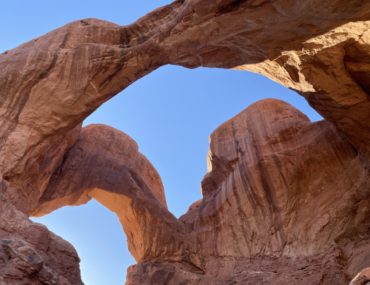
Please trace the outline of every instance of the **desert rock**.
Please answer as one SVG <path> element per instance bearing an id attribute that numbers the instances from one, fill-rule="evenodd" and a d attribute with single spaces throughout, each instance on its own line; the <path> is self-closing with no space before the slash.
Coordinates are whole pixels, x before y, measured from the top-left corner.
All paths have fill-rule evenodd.
<path id="1" fill-rule="evenodd" d="M 370 201 L 369 197 L 370 121 L 369 85 L 370 57 L 370 2 L 357 0 L 318 1 L 258 0 L 239 1 L 178 0 L 149 14 L 127 27 L 96 19 L 85 19 L 71 23 L 0 55 L 0 162 L 1 186 L 0 199 L 0 284 L 81 284 L 77 255 L 72 246 L 40 225 L 31 222 L 27 217 L 44 215 L 64 205 L 80 205 L 94 198 L 118 215 L 128 238 L 130 251 L 139 263 L 129 269 L 127 284 L 348 284 L 353 277 L 370 264 L 369 221 Z M 177 220 L 167 209 L 163 187 L 159 175 L 129 136 L 107 126 L 97 125 L 81 128 L 82 121 L 105 101 L 148 73 L 165 64 L 176 64 L 191 68 L 202 66 L 240 69 L 261 73 L 302 95 L 326 119 L 312 124 L 306 116 L 284 102 L 273 100 L 257 102 L 218 128 L 211 136 L 207 173 L 202 182 L 203 199 L 193 204 L 185 215 Z"/>

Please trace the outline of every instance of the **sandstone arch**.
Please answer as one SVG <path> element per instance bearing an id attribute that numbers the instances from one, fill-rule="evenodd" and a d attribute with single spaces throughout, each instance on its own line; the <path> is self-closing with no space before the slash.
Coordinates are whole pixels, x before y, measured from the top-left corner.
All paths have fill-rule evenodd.
<path id="1" fill-rule="evenodd" d="M 126 221 L 126 230 L 142 236 L 138 246 L 133 239 L 131 249 L 141 263 L 130 271 L 129 284 L 149 282 L 156 284 L 164 278 L 169 282 L 207 283 L 214 281 L 213 272 L 219 282 L 263 282 L 257 275 L 242 270 L 264 264 L 269 280 L 287 282 L 270 270 L 278 257 L 281 264 L 280 272 L 291 277 L 290 283 L 300 278 L 298 263 L 289 258 L 298 258 L 308 272 L 320 272 L 310 281 L 332 284 L 333 280 L 343 284 L 369 260 L 367 224 L 368 204 L 369 116 L 369 32 L 370 3 L 357 0 L 337 0 L 324 3 L 315 0 L 237 1 L 178 0 L 145 16 L 132 25 L 124 27 L 94 19 L 83 20 L 69 24 L 48 34 L 0 55 L 0 163 L 2 208 L 1 215 L 17 222 L 2 220 L 1 235 L 18 237 L 12 243 L 15 256 L 6 254 L 9 245 L 2 245 L 3 264 L 23 259 L 19 248 L 32 248 L 43 261 L 35 267 L 26 262 L 19 265 L 34 284 L 45 284 L 45 271 L 62 284 L 78 284 L 78 270 L 71 276 L 67 276 L 65 267 L 48 254 L 43 246 L 27 235 L 27 229 L 32 227 L 25 215 L 40 214 L 66 203 L 81 203 L 92 196 L 108 206 L 106 189 L 111 193 L 123 191 L 127 218 L 135 219 L 133 230 Z M 165 210 L 159 186 L 147 185 L 147 175 L 136 177 L 134 173 L 143 169 L 116 164 L 101 150 L 86 149 L 79 152 L 84 159 L 78 162 L 67 154 L 79 153 L 78 146 L 85 139 L 79 125 L 85 117 L 105 101 L 147 73 L 164 64 L 177 64 L 189 67 L 205 66 L 244 69 L 262 73 L 303 95 L 308 101 L 328 122 L 295 128 L 287 127 L 284 134 L 279 130 L 262 140 L 268 147 L 255 149 L 251 156 L 259 167 L 253 171 L 262 177 L 269 177 L 271 173 L 277 173 L 274 179 L 258 188 L 262 180 L 247 172 L 244 158 L 232 155 L 231 159 L 224 159 L 233 152 L 218 145 L 212 156 L 212 166 L 217 175 L 210 173 L 204 182 L 205 198 L 178 221 Z M 323 144 L 330 169 L 318 173 L 314 162 L 315 152 L 303 158 L 312 173 L 306 175 L 301 166 L 282 159 L 275 153 L 266 161 L 265 151 L 276 145 L 283 148 L 281 152 L 288 156 L 291 144 L 305 148 L 315 145 L 320 151 Z M 59 173 L 64 166 L 67 171 L 74 162 L 94 172 L 97 168 L 88 161 L 93 154 L 101 160 L 103 173 L 110 174 L 103 165 L 113 165 L 126 175 L 108 181 L 101 177 L 82 181 L 77 173 Z M 290 201 L 310 205 L 308 211 L 316 210 L 315 197 L 325 197 L 326 193 L 332 194 L 319 204 L 326 211 L 317 213 L 320 220 L 317 226 L 311 220 L 299 219 L 305 208 L 283 215 L 274 195 L 288 196 Z M 279 181 L 285 171 L 306 177 L 309 183 L 314 183 L 314 172 L 323 190 L 317 193 L 311 188 L 307 197 L 296 191 L 303 186 L 292 178 L 294 191 L 286 184 L 283 192 L 275 191 L 271 181 Z M 152 235 L 167 239 L 169 234 L 171 247 L 150 248 Z M 248 177 L 261 192 L 256 196 L 248 194 L 243 175 Z M 249 217 L 271 233 L 270 239 L 253 224 L 246 227 L 241 218 Z M 148 220 L 163 226 L 163 231 L 157 231 L 135 213 L 139 209 L 146 213 Z M 227 208 L 241 216 L 234 220 L 220 215 Z M 298 225 L 314 235 L 301 236 L 291 224 Z M 257 205 L 247 209 L 237 205 L 240 200 Z M 67 175 L 77 185 L 64 185 L 63 175 Z M 338 175 L 338 180 L 324 178 L 321 174 Z M 225 275 L 211 271 L 226 266 Z M 238 233 L 242 236 L 231 241 L 227 235 Z M 271 214 L 266 221 L 260 219 L 263 211 Z M 304 135 L 306 131 L 319 140 L 312 141 Z M 138 197 L 142 204 L 126 206 Z M 262 130 L 269 130 L 268 126 L 255 122 Z M 152 213 L 159 211 L 163 217 L 157 219 Z M 212 226 L 224 234 L 215 236 Z M 292 122 L 305 124 L 301 119 L 293 118 Z M 130 185 L 129 189 L 120 188 L 120 183 Z M 70 247 L 67 255 L 76 257 Z M 221 146 L 223 138 L 215 135 Z M 62 242 L 53 243 L 56 249 Z M 297 138 L 304 140 L 300 146 Z M 330 197 L 338 197 L 329 203 Z M 241 134 L 250 134 L 248 129 Z M 234 197 L 232 202 L 225 197 Z"/>
<path id="2" fill-rule="evenodd" d="M 143 261 L 147 258 L 157 258 L 175 255 L 176 250 L 181 258 L 181 248 L 185 243 L 182 226 L 173 215 L 168 212 L 162 183 L 159 175 L 147 159 L 139 153 L 137 144 L 129 137 L 123 133 L 110 127 L 102 125 L 91 125 L 82 129 L 78 139 L 63 159 L 62 163 L 51 178 L 49 185 L 35 208 L 29 214 L 33 216 L 39 216 L 47 214 L 61 207 L 68 205 L 79 205 L 87 202 L 93 198 L 115 213 L 121 222 L 125 230 L 131 252 L 138 262 Z M 166 243 L 169 248 L 159 248 L 154 245 L 160 243 Z"/>

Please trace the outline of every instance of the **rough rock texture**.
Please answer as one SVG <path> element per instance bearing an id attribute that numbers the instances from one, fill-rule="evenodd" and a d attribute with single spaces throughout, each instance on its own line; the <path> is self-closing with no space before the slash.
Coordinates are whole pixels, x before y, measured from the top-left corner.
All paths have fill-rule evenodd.
<path id="1" fill-rule="evenodd" d="M 366 268 L 360 272 L 359 273 L 359 274 L 355 276 L 355 278 L 351 281 L 350 285 L 369 285 L 370 283 L 370 268 Z"/>
<path id="2" fill-rule="evenodd" d="M 154 247 L 153 244 L 161 242 L 166 243 L 175 242 L 182 239 L 175 230 L 178 226 L 177 221 L 167 210 L 161 179 L 155 169 L 138 151 L 138 146 L 131 138 L 119 131 L 103 125 L 90 125 L 82 130 L 76 143 L 66 154 L 61 165 L 51 177 L 48 187 L 39 201 L 39 205 L 31 211 L 31 215 L 36 216 L 44 215 L 64 205 L 77 205 L 85 203 L 94 198 L 118 215 L 126 233 L 131 252 L 138 262 L 147 257 L 166 256 L 168 250 L 178 250 L 176 242 L 173 249 L 165 247 Z M 163 231 L 163 228 L 172 230 Z"/>
<path id="3" fill-rule="evenodd" d="M 171 4 L 156 10 L 127 27 L 95 19 L 82 20 L 67 25 L 0 55 L 0 176 L 1 180 L 0 233 L 0 284 L 80 284 L 77 254 L 71 246 L 42 227 L 29 221 L 27 216 L 45 214 L 65 205 L 78 205 L 94 198 L 117 214 L 128 237 L 130 250 L 139 263 L 129 269 L 128 284 L 348 284 L 351 278 L 370 264 L 369 222 L 370 96 L 370 2 L 359 0 L 334 0 L 325 2 L 316 0 L 177 0 Z M 299 92 L 326 120 L 313 124 L 301 113 L 283 102 L 270 100 L 257 103 L 223 125 L 212 134 L 209 158 L 209 170 L 202 183 L 203 199 L 193 204 L 185 215 L 178 220 L 167 210 L 162 185 L 158 174 L 127 135 L 106 126 L 96 125 L 81 129 L 81 121 L 104 102 L 138 79 L 164 64 L 176 64 L 188 67 L 204 66 L 242 69 L 261 73 Z"/>
<path id="4" fill-rule="evenodd" d="M 182 264 L 149 262 L 137 265 L 129 270 L 129 284 L 222 284 L 308 284 L 348 284 L 349 277 L 370 261 L 370 252 L 366 248 L 370 240 L 368 235 L 370 202 L 369 173 L 355 150 L 331 124 L 325 121 L 310 123 L 306 116 L 287 104 L 276 100 L 265 100 L 254 104 L 238 115 L 218 128 L 212 135 L 209 159 L 209 171 L 203 180 L 204 198 L 179 219 L 186 225 L 186 239 L 191 241 L 191 250 L 200 259 L 198 263 L 193 262 L 193 269 Z M 162 277 L 166 276 L 166 283 L 161 283 Z"/>
<path id="5" fill-rule="evenodd" d="M 80 271 L 78 266 L 79 260 L 78 256 L 74 248 L 67 242 L 52 233 L 44 226 L 30 221 L 26 215 L 15 208 L 7 199 L 4 194 L 9 186 L 5 181 L 1 180 L 0 185 L 1 192 L 0 193 L 0 285 L 28 285 L 32 284 L 43 285 L 61 284 L 62 285 L 82 284 L 80 277 Z"/>

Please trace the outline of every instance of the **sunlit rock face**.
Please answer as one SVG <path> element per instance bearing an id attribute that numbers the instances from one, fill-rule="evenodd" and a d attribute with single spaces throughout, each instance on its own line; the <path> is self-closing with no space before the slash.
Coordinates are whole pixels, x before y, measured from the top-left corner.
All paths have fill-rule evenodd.
<path id="1" fill-rule="evenodd" d="M 350 282 L 350 285 L 366 285 L 370 284 L 370 268 L 366 268 L 364 269 L 356 275 L 354 279 Z"/>
<path id="2" fill-rule="evenodd" d="M 130 250 L 138 264 L 128 269 L 128 284 L 348 284 L 355 275 L 370 264 L 369 221 L 370 91 L 370 1 L 338 0 L 326 2 L 315 0 L 254 0 L 236 1 L 178 0 L 145 16 L 130 26 L 121 26 L 101 20 L 89 19 L 74 22 L 0 55 L 0 172 L 1 176 L 0 209 L 0 284 L 81 284 L 78 257 L 73 247 L 41 226 L 30 221 L 27 216 L 44 215 L 62 206 L 83 204 L 94 198 L 117 214 L 127 235 Z M 267 100 L 256 103 L 218 128 L 211 136 L 208 171 L 202 182 L 203 199 L 194 203 L 179 220 L 167 211 L 163 187 L 159 175 L 131 138 L 119 131 L 102 124 L 81 128 L 82 120 L 107 100 L 144 75 L 165 64 L 176 64 L 191 68 L 200 66 L 234 68 L 258 72 L 298 92 L 324 117 L 324 121 L 312 123 L 303 114 L 281 101 Z"/>
<path id="3" fill-rule="evenodd" d="M 185 224 L 186 240 L 191 242 L 191 253 L 200 260 L 194 258 L 191 263 L 165 262 L 143 262 L 129 269 L 128 284 L 160 284 L 165 280 L 170 284 L 247 284 L 330 284 L 349 284 L 348 277 L 360 266 L 368 262 L 370 257 L 366 247 L 369 241 L 364 229 L 368 227 L 369 201 L 369 174 L 358 153 L 328 121 L 311 123 L 306 116 L 291 106 L 281 101 L 269 99 L 257 102 L 215 130 L 211 137 L 209 160 L 209 170 L 202 183 L 204 198 L 190 208 L 189 212 L 181 217 L 180 221 Z"/>

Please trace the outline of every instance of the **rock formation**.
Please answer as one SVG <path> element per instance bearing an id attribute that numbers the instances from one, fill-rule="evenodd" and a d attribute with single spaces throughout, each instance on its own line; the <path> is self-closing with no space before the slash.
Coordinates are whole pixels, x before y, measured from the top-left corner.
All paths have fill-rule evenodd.
<path id="1" fill-rule="evenodd" d="M 127 235 L 130 250 L 138 263 L 128 270 L 128 284 L 348 284 L 357 273 L 370 265 L 370 238 L 368 217 L 370 209 L 369 161 L 370 157 L 370 2 L 358 0 L 334 0 L 325 2 L 314 0 L 178 0 L 156 10 L 127 27 L 95 19 L 82 20 L 67 25 L 0 55 L 0 229 L 0 284 L 82 284 L 79 274 L 78 257 L 73 247 L 40 225 L 31 222 L 27 217 L 43 215 L 65 205 L 79 205 L 94 198 L 117 214 Z M 81 128 L 82 120 L 107 100 L 144 75 L 165 64 L 176 64 L 191 68 L 200 66 L 242 69 L 261 73 L 302 95 L 326 120 L 312 124 L 303 114 L 281 101 L 269 100 L 256 103 L 218 128 L 211 136 L 208 171 L 202 183 L 203 199 L 193 204 L 185 215 L 178 220 L 167 210 L 163 189 L 159 175 L 128 136 L 107 126 L 97 125 Z"/>
<path id="2" fill-rule="evenodd" d="M 357 275 L 355 277 L 351 282 L 350 285 L 359 285 L 363 284 L 365 285 L 369 285 L 370 281 L 370 269 L 368 268 L 367 268 L 363 270 Z"/>

